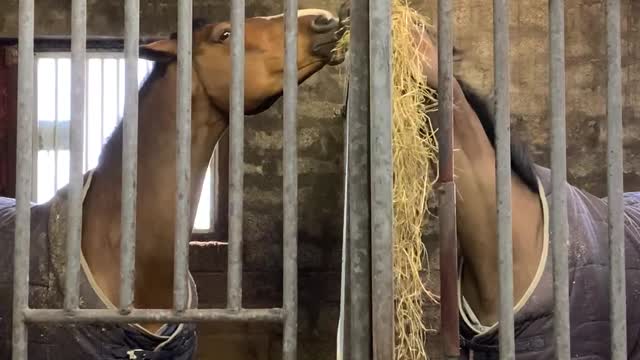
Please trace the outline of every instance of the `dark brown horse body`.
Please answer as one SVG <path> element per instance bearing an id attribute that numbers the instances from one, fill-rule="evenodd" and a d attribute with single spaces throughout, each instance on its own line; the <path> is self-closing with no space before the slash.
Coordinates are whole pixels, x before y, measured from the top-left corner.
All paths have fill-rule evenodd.
<path id="1" fill-rule="evenodd" d="M 454 78 L 454 162 L 457 193 L 456 203 L 458 244 L 461 257 L 458 285 L 460 290 L 458 304 L 460 315 L 463 359 L 499 359 L 498 311 L 499 307 L 496 185 L 495 124 L 492 114 L 485 102 L 463 83 Z M 555 337 L 553 330 L 553 278 L 550 253 L 549 210 L 552 199 L 549 170 L 534 164 L 525 146 L 516 139 L 512 139 L 511 154 L 511 170 L 513 262 L 513 296 L 514 302 L 516 358 L 529 360 L 554 358 Z M 609 263 L 607 209 L 607 199 L 601 199 L 567 183 L 569 251 L 570 336 L 572 359 L 610 359 L 609 310 Z M 632 304 L 640 302 L 640 192 L 625 194 L 625 224 L 626 276 L 628 343 L 628 358 L 640 359 L 640 309 Z M 437 89 L 437 52 L 428 35 L 421 33 L 419 50 L 426 54 L 425 75 L 430 85 Z"/>
<path id="2" fill-rule="evenodd" d="M 167 309 L 173 305 L 173 256 L 176 215 L 176 92 L 177 72 L 175 39 L 169 39 L 142 46 L 140 56 L 156 61 L 154 69 L 140 91 L 139 111 L 136 273 L 134 295 L 135 308 Z M 83 200 L 82 253 L 80 282 L 81 308 L 115 308 L 119 303 L 121 218 L 122 128 L 120 124 L 104 148 L 98 166 L 85 176 L 85 190 Z M 195 348 L 195 329 L 193 325 L 134 324 L 102 326 L 94 325 L 60 326 L 56 325 L 31 325 L 29 335 L 29 359 L 123 359 L 131 357 L 162 359 L 191 359 Z M 231 76 L 230 45 L 230 23 L 201 24 L 194 28 L 193 43 L 191 170 L 191 225 L 194 220 L 197 203 L 207 166 L 217 141 L 228 125 L 229 99 Z M 32 230 L 30 282 L 30 307 L 61 308 L 63 296 L 61 280 L 64 272 L 64 252 L 67 195 L 66 188 L 59 191 L 50 202 L 32 208 Z M 283 16 L 247 18 L 245 29 L 245 113 L 255 114 L 268 108 L 282 94 L 284 70 L 284 29 Z M 298 12 L 298 76 L 299 84 L 328 64 L 335 64 L 342 61 L 331 52 L 336 42 L 337 21 L 327 11 L 310 9 Z M 15 200 L 2 198 L 0 202 L 0 247 L 5 250 L 0 255 L 0 359 L 9 359 L 11 352 L 11 326 L 14 226 Z M 189 279 L 189 307 L 197 307 L 197 295 L 194 283 Z"/>

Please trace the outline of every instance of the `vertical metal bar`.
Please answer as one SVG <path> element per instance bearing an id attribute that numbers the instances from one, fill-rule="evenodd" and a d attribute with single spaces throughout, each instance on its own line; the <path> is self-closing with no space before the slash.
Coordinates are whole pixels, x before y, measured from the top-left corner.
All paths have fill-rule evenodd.
<path id="1" fill-rule="evenodd" d="M 510 120 L 510 110 L 509 87 L 510 83 L 509 50 L 509 16 L 507 0 L 494 0 L 494 79 L 496 102 L 496 180 L 498 255 L 499 289 L 500 359 L 515 359 L 513 299 L 512 228 L 511 189 Z"/>
<path id="2" fill-rule="evenodd" d="M 59 163 L 58 135 L 59 116 L 58 115 L 58 90 L 59 80 L 58 78 L 59 62 L 57 57 L 53 59 L 54 61 L 54 92 L 53 96 L 54 100 L 54 117 L 53 136 L 54 162 L 54 176 L 53 180 L 54 188 L 54 194 L 58 189 L 58 179 L 59 173 L 58 169 Z"/>
<path id="3" fill-rule="evenodd" d="M 84 120 L 84 141 L 83 146 L 84 152 L 83 158 L 84 164 L 83 171 L 88 170 L 89 162 L 89 145 L 88 147 L 89 141 L 89 117 L 87 112 L 84 117 L 83 122 Z M 86 86 L 85 91 L 85 99 L 88 99 L 89 86 Z M 88 75 L 89 65 L 88 60 L 85 64 L 85 71 Z"/>
<path id="4" fill-rule="evenodd" d="M 370 200 L 369 127 L 370 112 L 369 103 L 370 98 L 369 89 L 369 0 L 352 0 L 351 5 L 350 76 L 348 105 L 349 137 L 349 205 L 350 277 L 351 305 L 350 338 L 352 360 L 371 360 L 371 267 Z"/>
<path id="5" fill-rule="evenodd" d="M 86 74 L 84 70 L 86 66 L 86 0 L 72 0 L 72 31 L 71 48 L 72 52 L 71 67 L 71 108 L 70 137 L 70 199 L 68 203 L 69 219 L 68 229 L 69 235 L 67 242 L 67 264 L 65 278 L 65 293 L 64 308 L 68 311 L 76 309 L 79 303 L 78 291 L 79 287 L 78 279 L 80 264 L 80 247 L 82 228 L 82 194 L 83 180 L 82 167 L 83 131 L 85 112 L 85 102 Z"/>
<path id="6" fill-rule="evenodd" d="M 104 79 L 105 65 L 105 59 L 101 57 L 100 62 L 100 85 L 101 89 L 100 104 L 100 126 L 99 130 L 100 138 L 100 143 L 104 145 L 104 127 L 105 95 L 105 83 Z M 119 88 L 116 88 L 116 94 L 120 93 L 119 92 Z M 120 75 L 116 75 L 116 79 L 118 79 Z M 118 101 L 116 98 L 116 104 Z"/>
<path id="7" fill-rule="evenodd" d="M 229 159 L 229 134 L 227 129 L 221 136 L 216 147 L 215 156 L 215 162 L 211 173 L 212 185 L 212 224 L 213 230 L 218 236 L 226 238 L 228 233 L 229 199 L 229 172 L 230 168 Z"/>
<path id="8" fill-rule="evenodd" d="M 439 150 L 439 181 L 441 185 L 439 195 L 440 261 L 441 270 L 440 274 L 441 290 L 441 331 L 443 338 L 443 347 L 444 355 L 448 358 L 457 358 L 459 354 L 459 336 L 458 295 L 457 278 L 458 268 L 456 218 L 456 191 L 454 179 L 453 140 L 453 21 L 453 0 L 439 0 L 438 5 L 438 60 L 439 128 L 437 135 Z"/>
<path id="9" fill-rule="evenodd" d="M 606 12 L 607 26 L 608 82 L 607 96 L 608 140 L 607 162 L 608 166 L 608 228 L 610 255 L 610 293 L 611 359 L 627 359 L 626 289 L 624 229 L 623 176 L 623 136 L 622 107 L 623 101 L 621 71 L 621 40 L 620 17 L 620 0 L 608 0 Z"/>
<path id="10" fill-rule="evenodd" d="M 553 198 L 551 212 L 551 225 L 550 230 L 551 236 L 554 282 L 554 327 L 556 355 L 556 359 L 570 359 L 570 339 L 569 292 L 568 263 L 567 201 L 566 184 L 567 179 L 566 162 L 566 106 L 565 63 L 564 0 L 549 0 L 550 46 L 550 60 L 549 83 L 551 122 L 551 160 L 552 190 Z"/>
<path id="11" fill-rule="evenodd" d="M 208 186 L 209 184 L 209 226 L 208 231 L 213 234 L 216 230 L 216 217 L 218 214 L 217 206 L 218 208 L 218 197 L 219 179 L 218 181 L 219 173 L 219 154 L 220 142 L 219 140 L 215 147 L 210 160 L 209 167 L 210 180 Z"/>
<path id="12" fill-rule="evenodd" d="M 371 167 L 371 227 L 372 327 L 373 359 L 392 359 L 394 354 L 393 250 L 393 205 L 392 182 L 393 171 L 392 138 L 392 110 L 391 99 L 392 95 L 391 74 L 392 59 L 391 46 L 391 0 L 371 0 L 370 5 L 369 31 L 370 39 L 369 47 L 370 55 L 370 123 L 371 141 L 370 145 Z"/>
<path id="13" fill-rule="evenodd" d="M 115 115 L 116 119 L 115 120 L 116 124 L 119 119 L 120 108 L 122 104 L 120 93 L 121 82 L 120 73 L 121 68 L 120 59 L 116 59 L 116 110 Z M 126 81 L 126 74 L 122 76 L 125 77 L 123 89 L 124 88 L 125 94 L 127 90 L 126 87 L 127 86 Z M 125 74 L 126 72 L 126 43 L 125 46 L 125 65 L 124 63 L 125 70 Z M 137 58 L 136 60 L 136 70 L 135 68 L 136 79 L 138 75 L 137 62 Z M 124 106 L 123 108 L 123 119 L 124 117 Z M 136 85 L 136 91 L 138 88 L 136 83 Z M 126 105 L 126 98 L 125 100 L 124 100 Z M 103 139 L 103 144 L 105 141 Z"/>
<path id="14" fill-rule="evenodd" d="M 350 332 L 351 315 L 350 308 L 350 252 L 349 229 L 349 219 L 348 196 L 350 190 L 349 183 L 349 170 L 350 165 L 349 158 L 349 142 L 344 140 L 344 177 L 343 200 L 342 254 L 341 277 L 340 314 L 337 333 L 337 360 L 351 359 Z M 349 139 L 349 120 L 345 121 L 344 132 L 343 139 Z M 348 102 L 348 88 L 345 100 Z"/>
<path id="15" fill-rule="evenodd" d="M 284 6 L 285 10 L 284 19 L 285 36 L 284 43 L 285 61 L 283 91 L 283 228 L 283 308 L 285 312 L 283 343 L 283 360 L 297 360 L 297 354 L 298 285 L 297 258 L 298 203 L 297 198 L 298 194 L 297 139 L 297 107 L 298 83 L 297 50 L 298 26 L 298 0 L 286 0 Z"/>
<path id="16" fill-rule="evenodd" d="M 124 43 L 125 61 L 125 100 L 123 115 L 123 123 L 124 129 L 123 142 L 122 205 L 121 273 L 120 308 L 122 313 L 127 313 L 133 306 L 134 296 L 135 260 L 136 222 L 137 171 L 138 123 L 138 71 L 137 66 L 138 62 L 139 26 L 139 0 L 126 0 L 125 5 L 125 39 Z M 119 78 L 119 60 L 118 62 L 118 80 Z M 119 89 L 117 100 L 119 101 Z"/>
<path id="17" fill-rule="evenodd" d="M 177 190 L 176 235 L 174 268 L 174 307 L 176 311 L 184 311 L 187 307 L 188 244 L 189 244 L 191 218 L 190 209 L 191 156 L 191 117 L 192 69 L 192 0 L 183 0 L 178 3 L 178 45 L 177 118 L 177 136 L 176 140 L 177 150 L 176 164 Z"/>
<path id="18" fill-rule="evenodd" d="M 33 102 L 35 109 L 32 113 L 33 128 L 32 131 L 32 165 L 31 182 L 32 191 L 31 198 L 33 202 L 37 202 L 38 196 L 38 174 L 39 140 L 40 138 L 38 130 L 38 115 L 37 111 L 38 97 L 38 73 L 37 69 L 38 60 L 36 56 L 33 62 L 33 90 L 34 88 L 33 97 Z"/>
<path id="19" fill-rule="evenodd" d="M 19 37 L 18 84 L 17 134 L 16 189 L 16 216 L 14 254 L 13 304 L 12 355 L 12 360 L 27 360 L 27 341 L 28 333 L 23 311 L 28 308 L 29 290 L 28 286 L 29 274 L 30 226 L 30 202 L 32 159 L 34 92 L 34 0 L 19 0 Z"/>
<path id="20" fill-rule="evenodd" d="M 242 305 L 242 252 L 243 248 L 242 229 L 243 216 L 244 140 L 244 69 L 245 65 L 244 52 L 244 46 L 245 0 L 231 0 L 231 51 L 232 73 L 230 100 L 230 118 L 229 123 L 230 151 L 229 220 L 228 290 L 227 288 L 228 300 L 227 308 L 240 309 Z"/>

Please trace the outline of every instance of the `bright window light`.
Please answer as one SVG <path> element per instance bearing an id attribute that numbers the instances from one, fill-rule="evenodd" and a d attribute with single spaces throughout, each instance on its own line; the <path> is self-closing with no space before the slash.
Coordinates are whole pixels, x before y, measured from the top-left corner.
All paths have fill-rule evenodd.
<path id="1" fill-rule="evenodd" d="M 36 203 L 42 203 L 51 199 L 56 191 L 68 183 L 70 162 L 69 143 L 71 63 L 69 53 L 61 54 L 42 53 L 37 55 L 37 118 L 38 126 L 37 141 L 38 145 L 37 160 L 37 182 L 34 195 Z M 87 54 L 87 116 L 85 120 L 84 148 L 83 155 L 83 171 L 93 169 L 97 165 L 102 147 L 122 118 L 124 105 L 124 79 L 125 63 L 121 54 L 104 54 Z M 210 229 L 211 198 L 210 171 L 207 171 L 196 214 L 194 230 L 205 231 Z M 152 69 L 153 63 L 141 58 L 138 62 L 138 81 L 140 86 Z"/>

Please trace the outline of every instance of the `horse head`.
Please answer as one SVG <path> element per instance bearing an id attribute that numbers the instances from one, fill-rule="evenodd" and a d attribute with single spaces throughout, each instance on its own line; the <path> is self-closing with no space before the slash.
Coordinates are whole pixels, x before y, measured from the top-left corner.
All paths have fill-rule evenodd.
<path id="1" fill-rule="evenodd" d="M 282 95 L 285 63 L 284 42 L 285 33 L 283 13 L 275 16 L 246 18 L 245 23 L 244 50 L 245 54 L 244 94 L 245 114 L 250 115 L 265 111 Z M 193 37 L 193 66 L 194 74 L 215 107 L 222 112 L 228 113 L 232 72 L 231 45 L 231 24 L 227 21 L 216 23 L 194 24 Z M 299 85 L 325 66 L 339 64 L 345 59 L 333 51 L 338 39 L 336 32 L 339 26 L 338 19 L 329 12 L 318 9 L 307 9 L 298 11 L 297 62 L 297 76 Z M 177 41 L 175 35 L 170 38 L 143 45 L 140 50 L 141 57 L 158 62 L 175 61 L 177 54 Z"/>

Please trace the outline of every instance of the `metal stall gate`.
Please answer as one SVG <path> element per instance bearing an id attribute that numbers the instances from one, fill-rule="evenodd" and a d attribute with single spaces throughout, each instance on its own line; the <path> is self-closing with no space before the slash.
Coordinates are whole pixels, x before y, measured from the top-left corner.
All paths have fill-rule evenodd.
<path id="1" fill-rule="evenodd" d="M 139 0 L 125 0 L 125 86 L 122 192 L 122 226 L 120 308 L 116 310 L 79 309 L 78 282 L 82 217 L 83 122 L 85 115 L 86 72 L 77 70 L 86 68 L 87 38 L 86 32 L 87 0 L 72 0 L 71 67 L 70 181 L 69 232 L 66 251 L 68 260 L 64 282 L 64 309 L 29 309 L 30 203 L 34 172 L 33 168 L 34 79 L 34 0 L 19 0 L 19 59 L 16 199 L 17 203 L 14 280 L 12 356 L 14 360 L 27 360 L 29 323 L 86 323 L 203 322 L 220 321 L 243 322 L 263 321 L 283 323 L 283 359 L 293 360 L 297 358 L 297 150 L 296 123 L 297 91 L 297 0 L 285 0 L 285 11 L 284 137 L 284 190 L 283 307 L 271 309 L 244 309 L 242 305 L 242 224 L 244 85 L 244 36 L 245 0 L 231 1 L 231 24 L 232 74 L 230 124 L 230 166 L 228 300 L 227 309 L 187 309 L 187 287 L 190 196 L 191 83 L 192 75 L 192 0 L 178 1 L 177 160 L 177 212 L 174 281 L 174 309 L 137 309 L 133 307 L 133 291 L 136 218 L 138 123 L 138 88 L 137 69 L 140 20 Z"/>
<path id="2" fill-rule="evenodd" d="M 351 0 L 351 57 L 345 155 L 344 242 L 341 314 L 337 338 L 338 359 L 391 359 L 393 352 L 393 315 L 391 251 L 392 200 L 390 191 L 392 178 L 390 125 L 391 121 L 390 88 L 390 0 Z M 441 310 L 441 329 L 444 357 L 454 359 L 460 356 L 457 274 L 456 193 L 453 175 L 453 0 L 439 0 L 437 14 L 439 62 L 439 129 L 438 133 L 440 178 L 439 208 L 440 230 Z M 566 144 L 565 69 L 565 4 L 563 0 L 549 0 L 549 35 L 550 45 L 549 92 L 550 96 L 552 200 L 550 233 L 552 243 L 555 352 L 558 359 L 570 359 Z M 609 245 L 610 276 L 609 280 L 611 359 L 625 359 L 627 354 L 623 193 L 620 0 L 606 0 L 606 19 L 608 70 L 607 109 L 607 154 Z M 508 0 L 494 0 L 494 71 L 496 135 L 496 186 L 498 243 L 500 359 L 515 359 L 515 348 L 513 285 L 510 128 L 509 4 Z"/>

